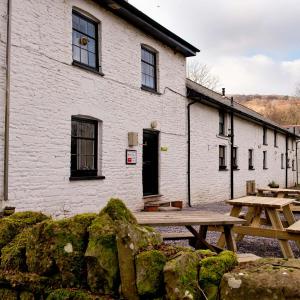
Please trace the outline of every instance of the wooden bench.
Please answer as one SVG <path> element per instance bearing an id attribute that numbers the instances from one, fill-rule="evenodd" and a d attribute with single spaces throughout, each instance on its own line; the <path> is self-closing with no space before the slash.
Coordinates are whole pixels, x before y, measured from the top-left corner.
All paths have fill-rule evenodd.
<path id="1" fill-rule="evenodd" d="M 161 234 L 164 240 L 181 240 L 190 239 L 196 237 L 190 232 L 162 232 Z"/>
<path id="2" fill-rule="evenodd" d="M 293 233 L 300 233 L 300 220 L 297 221 L 286 229 L 288 232 Z"/>

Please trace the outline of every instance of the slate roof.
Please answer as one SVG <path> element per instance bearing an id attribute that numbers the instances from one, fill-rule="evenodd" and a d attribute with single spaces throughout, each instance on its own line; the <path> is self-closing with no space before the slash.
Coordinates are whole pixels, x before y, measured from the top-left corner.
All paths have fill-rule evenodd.
<path id="1" fill-rule="evenodd" d="M 231 105 L 231 99 L 223 96 L 223 95 L 205 87 L 189 79 L 186 80 L 187 92 L 187 96 L 191 99 L 209 105 L 222 107 L 224 109 L 231 110 L 232 108 L 236 115 L 238 115 L 243 118 L 245 118 L 254 122 L 262 124 L 262 125 L 279 131 L 285 133 L 287 133 L 300 139 L 300 136 L 294 134 L 293 129 L 290 130 L 269 119 L 249 108 L 235 101 Z"/>

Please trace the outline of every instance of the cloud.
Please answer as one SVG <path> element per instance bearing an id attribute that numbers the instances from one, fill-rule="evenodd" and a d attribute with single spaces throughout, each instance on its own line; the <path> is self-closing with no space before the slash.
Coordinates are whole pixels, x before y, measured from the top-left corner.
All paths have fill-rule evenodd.
<path id="1" fill-rule="evenodd" d="M 204 63 L 209 65 L 220 78 L 222 82 L 235 92 L 256 93 L 267 93 L 294 94 L 295 82 L 300 81 L 299 67 L 300 53 L 300 9 L 299 0 L 208 0 L 191 0 L 187 1 L 179 0 L 130 0 L 130 2 L 162 24 L 199 48 L 201 52 L 197 59 Z"/>

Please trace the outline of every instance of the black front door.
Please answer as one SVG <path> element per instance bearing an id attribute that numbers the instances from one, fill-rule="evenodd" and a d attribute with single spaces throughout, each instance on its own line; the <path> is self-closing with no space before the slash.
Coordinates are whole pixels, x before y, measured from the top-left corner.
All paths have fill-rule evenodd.
<path id="1" fill-rule="evenodd" d="M 156 131 L 144 130 L 143 135 L 143 196 L 155 195 L 159 194 L 158 193 L 158 138 L 159 134 Z"/>

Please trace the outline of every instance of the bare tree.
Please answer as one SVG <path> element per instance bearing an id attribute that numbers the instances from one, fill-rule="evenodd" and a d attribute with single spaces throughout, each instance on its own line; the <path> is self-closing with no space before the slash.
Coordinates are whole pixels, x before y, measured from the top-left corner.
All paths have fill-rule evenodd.
<path id="1" fill-rule="evenodd" d="M 187 69 L 187 77 L 193 81 L 202 85 L 210 89 L 215 90 L 217 89 L 220 83 L 220 79 L 216 76 L 211 73 L 211 69 L 205 64 L 200 63 L 199 61 L 193 60 L 188 62 Z"/>

